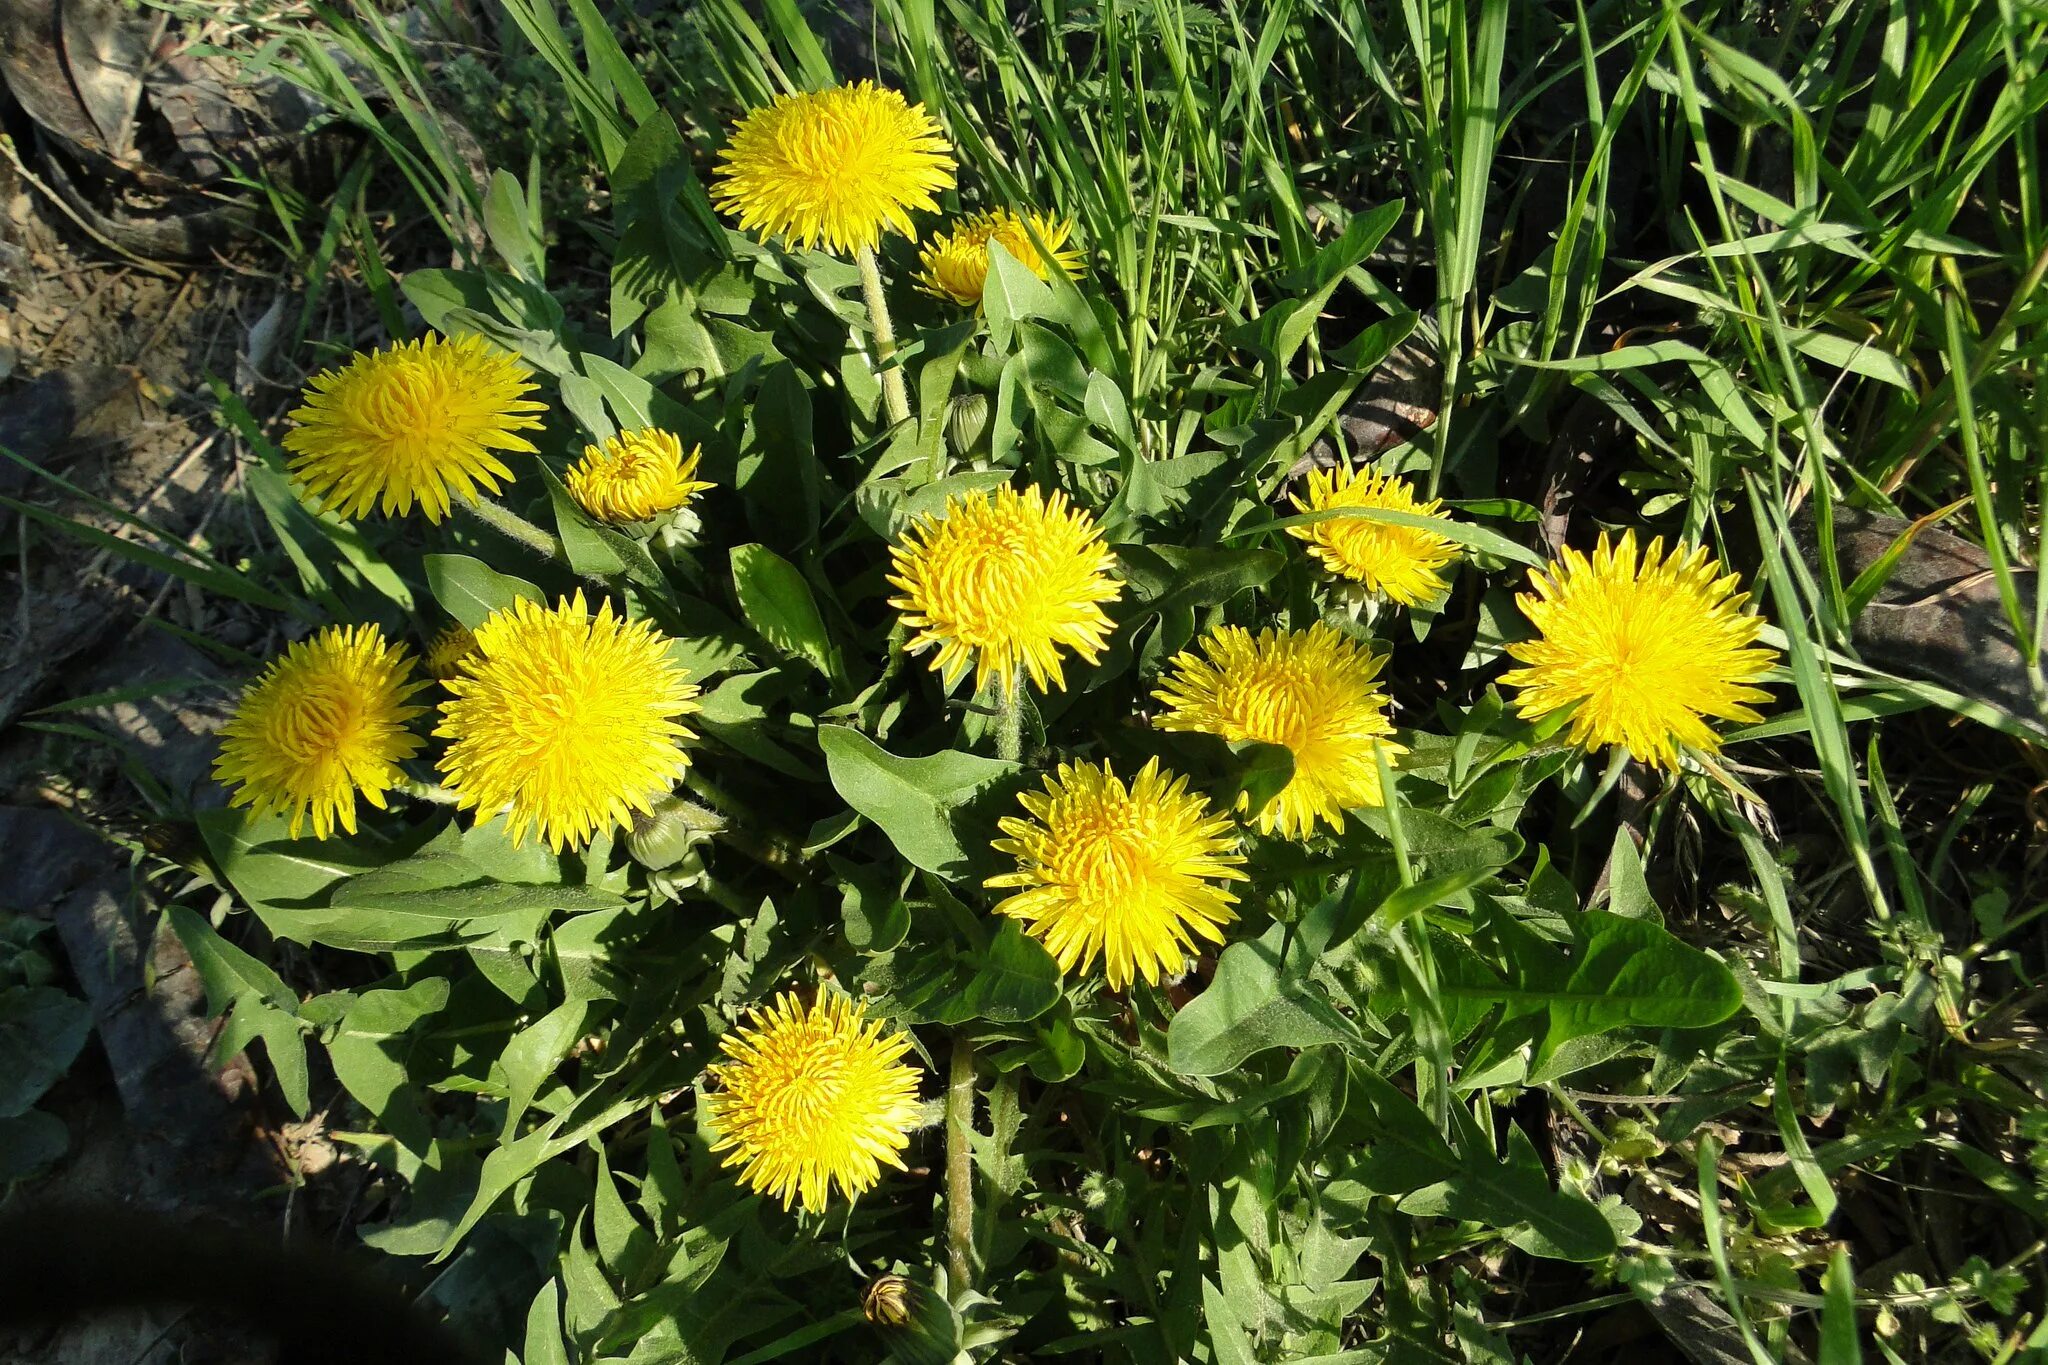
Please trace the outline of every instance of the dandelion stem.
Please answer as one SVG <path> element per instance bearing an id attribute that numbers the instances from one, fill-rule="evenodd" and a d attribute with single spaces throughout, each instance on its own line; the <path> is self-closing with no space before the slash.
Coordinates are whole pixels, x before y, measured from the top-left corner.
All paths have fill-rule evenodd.
<path id="1" fill-rule="evenodd" d="M 945 1191 L 949 1292 L 955 1296 L 972 1287 L 974 1270 L 972 1170 L 970 1140 L 975 1089 L 975 1048 L 963 1032 L 954 1033 L 945 1109 L 946 1141 Z"/>
<path id="2" fill-rule="evenodd" d="M 998 693 L 995 741 L 998 757 L 1012 763 L 1022 759 L 1024 722 L 1023 710 L 1015 691 L 1003 691 Z"/>
<path id="3" fill-rule="evenodd" d="M 896 339 L 885 296 L 878 262 L 871 247 L 861 247 L 856 258 L 874 338 L 877 365 L 886 408 L 891 426 L 909 419 L 910 410 L 902 368 L 888 365 L 896 350 Z"/>
<path id="4" fill-rule="evenodd" d="M 684 773 L 683 788 L 703 799 L 704 805 L 683 801 L 694 825 L 764 867 L 796 882 L 803 858 L 800 842 L 763 818 L 753 808 L 716 785 L 694 765 Z"/>
<path id="5" fill-rule="evenodd" d="M 489 498 L 456 503 L 486 526 L 503 536 L 530 549 L 545 559 L 555 561 L 562 559 L 562 552 L 555 538 L 536 525 Z"/>

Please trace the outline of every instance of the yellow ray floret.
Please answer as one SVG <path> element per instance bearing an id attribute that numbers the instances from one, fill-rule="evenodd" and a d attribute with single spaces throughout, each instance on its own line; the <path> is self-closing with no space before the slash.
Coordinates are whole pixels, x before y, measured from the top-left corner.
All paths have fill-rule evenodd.
<path id="1" fill-rule="evenodd" d="M 1041 793 L 1023 793 L 1019 799 L 1030 818 L 1004 817 L 994 849 L 1017 858 L 1018 871 L 988 879 L 987 886 L 1026 888 L 997 904 L 995 912 L 1015 918 L 1056 957 L 1062 972 L 1088 971 L 1100 956 L 1109 988 L 1120 990 L 1140 975 L 1150 984 L 1182 969 L 1199 939 L 1222 943 L 1223 927 L 1236 919 L 1235 897 L 1224 884 L 1245 878 L 1231 820 L 1215 812 L 1201 794 L 1187 791 L 1185 778 L 1162 773 L 1154 758 L 1127 788 L 1107 764 L 1062 764 Z"/>
<path id="2" fill-rule="evenodd" d="M 1586 747 L 1620 746 L 1638 760 L 1675 771 L 1682 750 L 1716 752 L 1719 740 L 1703 717 L 1753 723 L 1762 717 L 1749 705 L 1769 698 L 1754 685 L 1776 663 L 1775 651 L 1756 643 L 1764 621 L 1750 609 L 1738 575 L 1725 572 L 1703 547 L 1675 549 L 1665 558 L 1661 539 L 1653 539 L 1640 557 L 1633 530 L 1612 545 L 1604 532 L 1590 558 L 1568 548 L 1547 570 L 1531 571 L 1532 592 L 1517 599 L 1539 638 L 1509 647 L 1511 656 L 1526 666 L 1503 675 L 1503 682 L 1519 689 L 1518 712 L 1531 719 L 1571 706 L 1571 741 Z"/>
<path id="3" fill-rule="evenodd" d="M 387 644 L 378 626 L 328 627 L 273 661 L 244 693 L 233 715 L 221 731 L 222 744 L 213 772 L 222 783 L 239 784 L 231 804 L 253 807 L 257 815 L 287 814 L 290 838 L 299 837 L 309 814 L 315 838 L 328 838 L 337 826 L 350 834 L 356 832 L 355 797 L 359 792 L 373 807 L 386 808 L 385 793 L 405 780 L 397 764 L 416 753 L 422 742 L 405 728 L 424 708 L 404 703 L 426 683 L 411 679 L 411 661 L 402 645 Z"/>
<path id="4" fill-rule="evenodd" d="M 694 478 L 702 451 L 694 447 L 685 455 L 678 435 L 653 427 L 625 432 L 599 445 L 587 445 L 582 457 L 566 472 L 564 487 L 587 514 L 601 521 L 620 525 L 646 521 L 686 505 L 695 494 L 714 485 Z"/>
<path id="5" fill-rule="evenodd" d="M 458 794 L 458 805 L 486 819 L 506 810 L 509 836 L 516 847 L 531 828 L 555 850 L 586 846 L 600 828 L 624 827 L 670 789 L 688 764 L 684 743 L 695 737 L 677 718 L 697 709 L 697 689 L 670 656 L 668 639 L 645 622 L 617 619 L 608 600 L 592 616 L 580 591 L 550 609 L 528 599 L 493 614 L 477 629 L 475 650 L 459 662 L 435 734 L 451 741 L 439 763 L 447 785 Z"/>
<path id="6" fill-rule="evenodd" d="M 925 292 L 974 308 L 980 307 L 991 266 L 990 242 L 998 243 L 1014 258 L 1042 279 L 1050 279 L 1055 268 L 1073 279 L 1080 274 L 1081 255 L 1066 245 L 1072 233 L 1072 221 L 1033 212 L 1022 216 L 1006 208 L 967 217 L 924 247 L 919 255 L 922 268 L 917 282 Z M 1047 250 L 1042 255 L 1033 241 L 1034 234 Z"/>
<path id="7" fill-rule="evenodd" d="M 1286 786 L 1255 816 L 1259 830 L 1305 839 L 1321 820 L 1341 831 L 1346 809 L 1380 806 L 1383 800 L 1375 749 L 1384 752 L 1389 766 L 1407 749 L 1391 740 L 1386 696 L 1375 683 L 1385 659 L 1326 624 L 1303 631 L 1266 630 L 1255 636 L 1241 627 L 1220 627 L 1174 659 L 1155 696 L 1168 707 L 1156 722 L 1161 729 L 1210 733 L 1232 742 L 1251 740 L 1285 746 L 1292 754 L 1295 774 Z M 1250 807 L 1247 793 L 1239 809 Z"/>
<path id="8" fill-rule="evenodd" d="M 1333 574 L 1399 604 L 1412 606 L 1434 598 L 1444 588 L 1443 568 L 1459 556 L 1458 542 L 1434 530 L 1356 517 L 1339 517 L 1287 529 L 1290 535 L 1308 542 L 1312 554 Z M 1306 499 L 1292 494 L 1293 505 L 1302 513 L 1352 507 L 1377 509 L 1439 519 L 1440 500 L 1420 501 L 1408 481 L 1367 469 L 1360 472 L 1344 465 L 1309 474 Z"/>
<path id="9" fill-rule="evenodd" d="M 943 132 L 920 104 L 908 104 L 900 93 L 866 82 L 785 96 L 740 118 L 715 172 L 712 194 L 718 208 L 736 216 L 741 231 L 775 237 L 800 250 L 822 243 L 833 252 L 848 254 L 873 248 L 890 229 L 915 239 L 910 210 L 936 210 L 936 194 L 953 186 L 955 162 Z"/>
<path id="10" fill-rule="evenodd" d="M 475 501 L 479 486 L 492 493 L 513 476 L 496 451 L 533 452 L 534 446 L 517 432 L 538 427 L 546 405 L 523 397 L 535 388 L 530 372 L 513 355 L 472 334 L 449 339 L 433 336 L 358 355 L 347 366 L 315 375 L 291 417 L 298 425 L 283 438 L 291 471 L 314 502 L 345 517 L 356 518 L 378 508 L 387 515 L 408 513 L 416 503 L 429 521 L 440 522 L 456 500 Z"/>
<path id="11" fill-rule="evenodd" d="M 724 1165 L 741 1167 L 740 1179 L 749 1189 L 811 1212 L 823 1211 L 834 1186 L 851 1199 L 877 1184 L 883 1164 L 903 1169 L 901 1154 L 917 1121 L 919 1070 L 904 1059 L 911 1046 L 908 1036 L 865 1018 L 862 1007 L 842 996 L 823 995 L 809 1009 L 791 992 L 753 1014 L 722 1041 L 723 1059 L 707 1070 L 718 1089 L 705 1098 L 718 1137 L 710 1150 L 725 1153 Z"/>
<path id="12" fill-rule="evenodd" d="M 904 594 L 890 600 L 916 634 L 905 647 L 911 652 L 937 646 L 932 665 L 950 683 L 973 662 L 978 688 L 992 678 L 1012 694 L 1020 668 L 1039 689 L 1064 687 L 1060 649 L 1071 649 L 1093 663 L 1105 647 L 1111 623 L 1102 605 L 1117 598 L 1122 586 L 1109 575 L 1115 560 L 1092 516 L 1070 505 L 1063 493 L 1004 487 L 991 494 L 948 500 L 943 515 L 916 523 L 891 550 L 894 572 L 888 581 Z"/>

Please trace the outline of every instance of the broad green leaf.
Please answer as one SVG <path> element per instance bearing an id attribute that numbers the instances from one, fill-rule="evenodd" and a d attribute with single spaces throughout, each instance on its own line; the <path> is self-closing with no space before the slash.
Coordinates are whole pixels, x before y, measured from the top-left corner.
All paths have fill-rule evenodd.
<path id="1" fill-rule="evenodd" d="M 571 1127 L 572 1114 L 561 1115 L 517 1140 L 494 1148 L 485 1158 L 476 1190 L 467 1208 L 442 1241 L 436 1260 L 444 1259 L 458 1248 L 471 1229 L 521 1180 L 546 1161 L 585 1143 L 590 1137 L 637 1110 L 642 1100 L 624 1099 L 598 1111 Z"/>
<path id="2" fill-rule="evenodd" d="M 433 1141 L 430 1128 L 413 1092 L 406 1064 L 408 1048 L 401 1039 L 416 1023 L 446 1007 L 450 984 L 443 978 L 426 978 L 403 990 L 368 990 L 351 1002 L 326 1046 L 338 1081 L 377 1119 L 379 1126 L 416 1154 L 425 1155 Z"/>
<path id="3" fill-rule="evenodd" d="M 1639 849 L 1626 827 L 1617 829 L 1609 860 L 1609 895 L 1607 909 L 1613 914 L 1626 918 L 1661 923 L 1662 917 L 1648 886 Z"/>
<path id="4" fill-rule="evenodd" d="M 565 886 L 551 887 L 477 881 L 448 886 L 407 889 L 396 879 L 377 873 L 354 879 L 338 890 L 329 904 L 335 908 L 376 911 L 383 915 L 419 919 L 422 932 L 438 926 L 482 917 L 533 911 L 581 911 L 609 909 L 624 903 L 618 894 L 591 887 Z"/>
<path id="5" fill-rule="evenodd" d="M 808 583 L 797 568 L 764 546 L 752 544 L 733 547 L 730 555 L 735 591 L 742 612 L 748 621 L 775 649 L 808 662 L 827 678 L 834 676 L 836 663 L 832 643 Z"/>
<path id="6" fill-rule="evenodd" d="M 1540 1163 L 1515 1161 L 1503 1165 L 1495 1159 L 1491 1143 L 1480 1139 L 1468 1116 L 1460 1126 L 1456 1151 L 1413 1100 L 1363 1064 L 1351 1067 L 1351 1114 L 1363 1121 L 1375 1139 L 1359 1162 L 1358 1179 L 1379 1193 L 1404 1194 L 1442 1183 L 1445 1208 L 1455 1216 L 1506 1229 L 1524 1224 L 1539 1235 L 1542 1247 L 1569 1261 L 1594 1261 L 1612 1253 L 1617 1245 L 1613 1231 L 1600 1211 L 1585 1199 L 1550 1188 Z"/>
<path id="7" fill-rule="evenodd" d="M 1407 808 L 1401 814 L 1404 843 L 1411 858 L 1424 862 L 1431 874 L 1443 874 L 1468 868 L 1501 868 L 1512 862 L 1521 852 L 1524 842 L 1512 831 L 1490 826 L 1469 827 L 1425 809 Z M 1388 838 L 1388 821 L 1383 808 L 1365 808 L 1351 813 L 1355 819 L 1382 842 Z M 1340 837 L 1347 846 L 1355 847 L 1360 841 L 1347 834 Z"/>
<path id="8" fill-rule="evenodd" d="M 1130 462 L 1129 474 L 1117 498 L 1124 509 L 1136 516 L 1157 516 L 1173 510 L 1188 499 L 1190 486 L 1229 464 L 1230 456 L 1223 451 L 1198 451 L 1170 459 L 1149 459 L 1135 456 Z"/>
<path id="9" fill-rule="evenodd" d="M 1621 1028 L 1699 1028 L 1726 1020 L 1741 1005 L 1740 987 L 1727 967 L 1709 954 L 1681 942 L 1655 922 L 1595 910 L 1568 917 L 1576 941 L 1569 958 L 1559 946 L 1540 937 L 1505 911 L 1496 909 L 1481 922 L 1481 938 L 1492 945 L 1500 975 L 1469 973 L 1439 983 L 1444 996 L 1505 1003 L 1510 1015 L 1548 1010 L 1549 1026 L 1531 1068 L 1537 1072 L 1560 1047 L 1573 1040 Z"/>
<path id="10" fill-rule="evenodd" d="M 1591 910 L 1572 922 L 1578 942 L 1572 973 L 1550 1005 L 1550 1029 L 1538 1053 L 1539 1063 L 1566 1041 L 1617 1027 L 1698 1028 L 1721 1022 L 1740 1008 L 1741 990 L 1728 968 L 1706 952 L 1681 942 L 1656 923 Z"/>
<path id="11" fill-rule="evenodd" d="M 1345 1044 L 1358 1040 L 1357 1030 L 1336 1012 L 1303 972 L 1294 971 L 1282 956 L 1292 929 L 1277 923 L 1258 940 L 1241 941 L 1223 949 L 1212 983 L 1174 1017 L 1168 1031 L 1168 1064 L 1185 1075 L 1212 1076 L 1232 1071 L 1251 1055 L 1269 1048 Z"/>
<path id="12" fill-rule="evenodd" d="M 185 907 L 173 905 L 166 914 L 199 975 L 213 1014 L 227 1016 L 228 1023 L 216 1040 L 212 1054 L 217 1064 L 229 1059 L 252 1039 L 261 1038 L 286 1098 L 296 1112 L 303 1115 L 310 1105 L 310 1085 L 297 997 L 269 967 L 223 939 L 206 919 Z"/>
<path id="13" fill-rule="evenodd" d="M 530 209 L 519 181 L 507 171 L 499 169 L 493 172 L 483 202 L 482 219 L 486 234 L 499 255 L 516 275 L 536 284 L 542 283 L 545 275 L 545 242 L 534 230 L 534 211 Z"/>
<path id="14" fill-rule="evenodd" d="M 571 1359 L 563 1337 L 560 1309 L 560 1288 L 557 1281 L 551 1279 L 542 1286 L 529 1308 L 526 1320 L 521 1365 L 571 1365 Z"/>
<path id="15" fill-rule="evenodd" d="M 851 727 L 828 725 L 818 731 L 832 784 L 846 802 L 884 831 L 900 854 L 920 868 L 943 875 L 963 870 L 969 858 L 955 824 L 970 804 L 987 796 L 996 785 L 1019 771 L 1017 764 L 953 750 L 915 759 L 894 756 Z"/>
<path id="16" fill-rule="evenodd" d="M 814 448 L 811 396 L 796 365 L 784 361 L 770 367 L 762 379 L 749 414 L 752 438 L 750 447 L 742 451 L 735 484 L 748 506 L 750 520 L 764 536 L 783 544 L 800 545 L 817 535 L 822 497 L 821 462 Z"/>
<path id="17" fill-rule="evenodd" d="M 517 1136 L 520 1121 L 543 1084 L 584 1033 L 584 1025 L 591 1003 L 585 999 L 570 999 L 519 1031 L 502 1051 L 493 1070 L 493 1080 L 503 1086 L 507 1099 L 500 1140 L 506 1143 Z"/>
<path id="18" fill-rule="evenodd" d="M 1060 999 L 1060 970 L 1054 958 L 1037 940 L 1026 935 L 1017 920 L 1005 919 L 959 1002 L 959 1009 L 948 1011 L 941 1021 L 954 1024 L 978 1017 L 999 1023 L 1019 1023 L 1038 1018 Z"/>
<path id="19" fill-rule="evenodd" d="M 251 904 L 308 900 L 343 878 L 370 871 L 389 861 L 390 855 L 373 841 L 358 839 L 288 839 L 288 823 L 280 816 L 255 817 L 245 808 L 218 808 L 200 812 L 194 817 L 209 853 L 239 895 Z"/>
<path id="20" fill-rule="evenodd" d="M 1221 604 L 1271 581 L 1286 565 L 1286 556 L 1273 550 L 1125 545 L 1116 547 L 1122 575 L 1131 586 L 1130 599 L 1137 611 L 1127 619 L 1133 623 L 1176 610 Z"/>
<path id="21" fill-rule="evenodd" d="M 525 580 L 500 573 L 473 557 L 457 554 L 427 554 L 422 561 L 432 593 L 444 609 L 459 622 L 472 629 L 479 628 L 492 613 L 503 610 L 522 598 L 545 604 L 546 598 L 537 586 Z"/>
<path id="22" fill-rule="evenodd" d="M 991 240 L 988 250 L 990 264 L 983 295 L 983 307 L 993 344 L 998 354 L 1010 351 L 1017 323 L 1027 319 L 1045 317 L 1054 307 L 1054 297 L 1051 288 L 1028 267 L 1022 264 L 998 242 Z"/>

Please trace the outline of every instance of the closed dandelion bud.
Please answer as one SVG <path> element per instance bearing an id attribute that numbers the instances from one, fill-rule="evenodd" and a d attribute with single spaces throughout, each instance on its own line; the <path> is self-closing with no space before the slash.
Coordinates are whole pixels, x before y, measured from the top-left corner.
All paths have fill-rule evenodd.
<path id="1" fill-rule="evenodd" d="M 651 871 L 673 868 L 686 857 L 703 836 L 686 818 L 682 804 L 671 798 L 654 803 L 650 810 L 636 814 L 626 840 L 626 846 L 631 858 Z"/>
<path id="2" fill-rule="evenodd" d="M 987 396 L 982 394 L 966 394 L 953 399 L 949 406 L 947 429 L 949 444 L 956 458 L 965 458 L 987 451 L 991 409 Z"/>
<path id="3" fill-rule="evenodd" d="M 911 1320 L 915 1286 L 903 1276 L 892 1274 L 877 1276 L 868 1286 L 863 1297 L 863 1313 L 869 1321 L 881 1326 L 897 1328 L 907 1326 Z"/>
<path id="4" fill-rule="evenodd" d="M 898 1274 L 885 1274 L 871 1281 L 863 1297 L 862 1311 L 886 1339 L 890 1359 L 906 1365 L 948 1365 L 961 1358 L 966 1322 L 940 1292 Z"/>

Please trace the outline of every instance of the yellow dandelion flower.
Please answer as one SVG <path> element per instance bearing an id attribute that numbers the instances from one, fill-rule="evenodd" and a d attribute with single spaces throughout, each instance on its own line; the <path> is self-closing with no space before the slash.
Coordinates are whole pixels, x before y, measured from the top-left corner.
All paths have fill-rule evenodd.
<path id="1" fill-rule="evenodd" d="M 905 647 L 910 653 L 937 645 L 932 667 L 950 683 L 973 661 L 978 687 L 995 677 L 1008 695 L 1014 692 L 1020 665 L 1037 687 L 1064 687 L 1060 647 L 1071 649 L 1093 663 L 1105 647 L 1111 623 L 1101 605 L 1118 597 L 1122 586 L 1108 574 L 1115 560 L 1092 516 L 1070 505 L 1062 491 L 1044 497 L 1036 488 L 1003 487 L 992 494 L 949 499 L 941 517 L 923 519 L 890 548 L 894 572 L 888 581 L 905 595 L 889 601 L 917 633 Z"/>
<path id="2" fill-rule="evenodd" d="M 1437 596 L 1445 584 L 1441 570 L 1459 556 L 1457 541 L 1432 530 L 1356 517 L 1341 517 L 1287 529 L 1289 534 L 1309 543 L 1311 552 L 1333 574 L 1401 605 L 1413 606 Z M 1364 507 L 1435 518 L 1439 515 L 1440 500 L 1420 501 L 1408 481 L 1367 469 L 1360 472 L 1344 464 L 1332 469 L 1310 473 L 1306 498 L 1290 495 L 1297 511 L 1316 512 L 1337 508 Z"/>
<path id="3" fill-rule="evenodd" d="M 1222 883 L 1245 879 L 1232 822 L 1186 785 L 1186 778 L 1163 773 L 1154 758 L 1127 788 L 1107 764 L 1061 764 L 1041 793 L 1025 792 L 1019 798 L 1030 818 L 1004 817 L 995 850 L 1016 856 L 1018 871 L 988 879 L 987 887 L 1026 887 L 997 904 L 994 912 L 1016 918 L 1056 957 L 1062 972 L 1087 971 L 1100 955 L 1109 988 L 1120 990 L 1140 975 L 1150 984 L 1182 968 L 1199 938 L 1222 943 L 1222 927 L 1236 919 L 1235 896 Z"/>
<path id="4" fill-rule="evenodd" d="M 1570 739 L 1585 747 L 1620 745 L 1637 759 L 1668 770 L 1677 769 L 1681 749 L 1716 752 L 1719 740 L 1702 717 L 1753 723 L 1761 718 L 1749 705 L 1769 697 L 1753 685 L 1775 664 L 1775 651 L 1755 643 L 1763 625 L 1740 589 L 1740 575 L 1724 571 L 1702 546 L 1664 556 L 1662 539 L 1653 539 L 1639 558 L 1633 530 L 1612 545 L 1604 532 L 1591 558 L 1566 548 L 1559 563 L 1531 573 L 1532 592 L 1517 601 L 1539 633 L 1538 639 L 1510 646 L 1509 653 L 1526 666 L 1503 675 L 1502 681 L 1521 690 L 1515 705 L 1522 716 L 1533 718 L 1572 706 Z"/>
<path id="5" fill-rule="evenodd" d="M 451 741 L 439 764 L 462 809 L 475 809 L 481 819 L 509 810 L 508 834 L 516 847 L 531 827 L 555 850 L 587 845 L 599 829 L 630 826 L 634 812 L 647 813 L 688 766 L 684 742 L 695 737 L 677 718 L 695 710 L 698 690 L 669 656 L 669 640 L 645 622 L 617 619 L 608 600 L 591 616 L 581 591 L 550 609 L 526 599 L 491 615 L 476 632 L 475 650 L 458 664 L 435 734 Z"/>
<path id="6" fill-rule="evenodd" d="M 1006 208 L 967 217 L 921 250 L 919 284 L 926 293 L 978 309 L 991 267 L 989 243 L 996 242 L 1041 279 L 1049 279 L 1056 268 L 1072 279 L 1080 275 L 1081 255 L 1066 245 L 1073 228 L 1072 222 L 1031 211 L 1026 218 Z M 1042 256 L 1033 242 L 1033 232 L 1049 253 Z"/>
<path id="7" fill-rule="evenodd" d="M 719 1088 L 705 1098 L 718 1136 L 710 1150 L 727 1153 L 724 1165 L 741 1167 L 740 1180 L 750 1189 L 811 1212 L 823 1211 L 834 1185 L 850 1199 L 878 1184 L 883 1162 L 902 1170 L 901 1154 L 919 1117 L 919 1069 L 904 1060 L 911 1047 L 909 1036 L 865 1019 L 863 1007 L 842 996 L 824 994 L 807 1010 L 794 993 L 754 1013 L 722 1041 L 723 1060 L 706 1069 Z"/>
<path id="8" fill-rule="evenodd" d="M 1155 695 L 1169 708 L 1156 722 L 1162 730 L 1209 732 L 1231 742 L 1251 740 L 1285 746 L 1293 754 L 1293 779 L 1255 817 L 1260 831 L 1305 839 L 1321 820 L 1341 831 L 1346 810 L 1383 804 L 1375 748 L 1384 752 L 1390 766 L 1406 748 L 1392 741 L 1387 698 L 1375 682 L 1385 659 L 1326 624 L 1303 631 L 1265 630 L 1255 637 L 1241 627 L 1219 627 L 1200 641 L 1200 650 L 1179 653 Z M 1249 810 L 1249 794 L 1240 799 L 1239 810 Z"/>
<path id="9" fill-rule="evenodd" d="M 533 444 L 516 432 L 539 427 L 544 404 L 523 397 L 535 388 L 530 371 L 514 356 L 471 334 L 450 339 L 433 336 L 356 356 L 347 366 L 315 375 L 291 417 L 298 425 L 282 439 L 292 472 L 315 502 L 346 517 L 360 517 L 378 507 L 387 515 L 408 513 L 416 502 L 429 521 L 440 522 L 456 500 L 475 501 L 478 486 L 493 494 L 512 474 L 494 451 L 534 452 Z"/>
<path id="10" fill-rule="evenodd" d="M 402 645 L 387 644 L 378 626 L 330 627 L 290 647 L 282 658 L 273 660 L 244 694 L 224 728 L 214 774 L 223 784 L 239 784 L 231 804 L 253 807 L 256 814 L 287 813 L 290 837 L 298 839 L 309 813 L 315 838 L 327 839 L 337 826 L 350 834 L 356 832 L 355 800 L 357 793 L 378 809 L 386 808 L 385 793 L 405 780 L 397 764 L 417 753 L 422 741 L 405 727 L 425 709 L 405 702 L 426 683 L 411 679 L 411 661 Z"/>
<path id="11" fill-rule="evenodd" d="M 910 105 L 899 92 L 867 82 L 783 96 L 742 116 L 714 174 L 713 198 L 719 208 L 736 216 L 741 230 L 779 238 L 801 250 L 822 243 L 832 251 L 850 255 L 876 246 L 888 229 L 915 239 L 910 210 L 937 210 L 936 194 L 953 186 L 955 162 L 943 132 L 921 104 Z"/>
<path id="12" fill-rule="evenodd" d="M 678 435 L 653 427 L 624 432 L 600 445 L 586 446 L 583 456 L 566 472 L 565 488 L 588 515 L 616 525 L 646 521 L 686 505 L 695 494 L 714 485 L 694 479 L 702 449 L 693 447 L 686 456 Z"/>
<path id="13" fill-rule="evenodd" d="M 476 636 L 466 625 L 455 622 L 448 625 L 430 641 L 424 657 L 425 670 L 432 679 L 444 682 L 458 675 L 460 663 L 475 652 Z"/>

